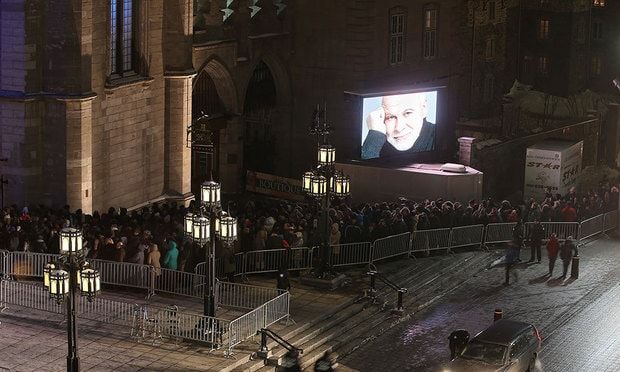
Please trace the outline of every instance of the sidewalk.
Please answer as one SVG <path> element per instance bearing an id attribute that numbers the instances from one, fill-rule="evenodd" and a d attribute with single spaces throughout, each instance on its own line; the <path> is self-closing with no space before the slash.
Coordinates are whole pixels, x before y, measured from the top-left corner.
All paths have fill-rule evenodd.
<path id="1" fill-rule="evenodd" d="M 139 343 L 129 337 L 130 333 L 126 328 L 78 318 L 79 341 L 78 343 L 82 369 L 90 371 L 108 371 L 112 370 L 127 371 L 219 371 L 225 368 L 231 368 L 242 361 L 249 360 L 250 354 L 258 349 L 258 343 L 250 341 L 242 344 L 235 348 L 236 354 L 234 358 L 225 358 L 222 350 L 211 351 L 209 347 L 184 343 L 177 344 L 170 340 L 157 340 L 154 345 L 150 342 Z M 66 323 L 61 323 L 63 317 L 59 315 L 8 305 L 10 307 L 0 314 L 0 370 L 7 367 L 12 371 L 66 371 Z M 347 289 L 336 292 L 324 292 L 300 285 L 292 278 L 291 318 L 299 325 L 308 323 L 355 297 L 353 289 Z M 183 297 L 155 296 L 148 302 L 153 305 L 165 306 L 175 304 L 181 308 L 200 313 L 203 305 L 200 299 Z M 127 302 L 144 302 L 144 294 L 136 291 L 119 291 L 113 292 L 104 290 L 104 297 Z M 252 285 L 273 286 L 276 281 L 263 277 L 252 278 Z M 217 315 L 224 318 L 234 318 L 242 313 L 220 308 Z M 294 325 L 275 324 L 271 327 L 275 332 Z M 359 275 L 359 270 L 353 270 L 354 275 Z"/>

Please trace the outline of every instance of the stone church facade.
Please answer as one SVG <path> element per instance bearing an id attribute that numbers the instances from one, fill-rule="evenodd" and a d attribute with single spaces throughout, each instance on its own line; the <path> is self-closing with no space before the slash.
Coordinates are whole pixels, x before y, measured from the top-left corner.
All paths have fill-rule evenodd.
<path id="1" fill-rule="evenodd" d="M 88 213 L 114 206 L 130 207 L 164 196 L 180 199 L 189 197 L 190 150 L 186 147 L 185 132 L 191 118 L 191 92 L 194 73 L 191 57 L 192 19 L 192 0 L 49 0 L 1 0 L 0 5 L 1 42 L 0 46 L 0 157 L 8 159 L 0 165 L 2 174 L 8 181 L 5 187 L 5 204 L 25 205 L 39 203 L 54 206 L 70 205 L 72 209 L 81 209 Z"/>

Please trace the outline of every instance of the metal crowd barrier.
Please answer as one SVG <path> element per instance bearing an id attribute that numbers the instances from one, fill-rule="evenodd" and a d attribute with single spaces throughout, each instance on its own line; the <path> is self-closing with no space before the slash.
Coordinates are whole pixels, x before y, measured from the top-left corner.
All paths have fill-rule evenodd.
<path id="1" fill-rule="evenodd" d="M 603 233 L 604 229 L 604 215 L 599 215 L 585 220 L 580 223 L 578 236 L 579 240 L 588 238 L 594 236 L 598 234 Z"/>
<path id="2" fill-rule="evenodd" d="M 151 283 L 150 278 L 152 267 L 148 265 L 134 264 L 136 263 L 117 262 L 93 259 L 94 260 L 88 260 L 89 264 L 98 270 L 101 276 L 101 281 L 106 284 L 123 286 L 141 288 L 149 288 Z"/>
<path id="3" fill-rule="evenodd" d="M 456 227 L 452 228 L 450 235 L 450 247 L 452 248 L 469 246 L 474 245 L 481 245 L 483 242 L 485 225 L 472 225 L 470 226 L 464 226 Z"/>
<path id="4" fill-rule="evenodd" d="M 576 240 L 578 239 L 579 229 L 580 224 L 577 222 L 543 222 L 541 224 L 545 230 L 546 233 L 544 239 L 548 239 L 552 233 L 555 233 L 558 239 L 565 239 L 571 236 Z M 526 232 L 532 224 L 528 222 L 526 225 Z"/>
<path id="5" fill-rule="evenodd" d="M 351 265 L 366 264 L 372 261 L 372 244 L 369 242 L 362 242 L 358 243 L 351 243 L 332 246 L 331 263 L 334 267 Z"/>
<path id="6" fill-rule="evenodd" d="M 620 211 L 616 210 L 604 214 L 604 225 L 603 229 L 605 233 L 606 232 L 612 230 L 616 228 L 618 224 L 618 216 L 619 212 Z"/>
<path id="7" fill-rule="evenodd" d="M 215 285 L 216 299 L 217 306 L 221 306 L 233 308 L 246 309 L 254 309 L 286 292 L 275 288 L 264 287 L 217 281 Z"/>
<path id="8" fill-rule="evenodd" d="M 410 250 L 410 243 L 411 233 L 406 232 L 398 235 L 390 236 L 375 241 L 372 248 L 371 261 L 372 262 L 405 254 L 409 254 Z"/>
<path id="9" fill-rule="evenodd" d="M 135 320 L 136 311 L 144 315 L 143 320 L 149 322 L 153 326 L 151 330 L 161 336 L 184 339 L 210 343 L 213 349 L 231 345 L 228 339 L 229 321 L 213 317 L 177 311 L 170 308 L 159 308 L 148 305 L 140 305 L 97 297 L 90 302 L 84 297 L 79 296 L 76 308 L 76 315 L 80 318 L 92 320 L 108 324 L 120 325 L 127 329 L 136 327 Z M 27 283 L 4 280 L 0 280 L 0 304 L 9 304 L 59 314 L 64 314 L 66 308 L 50 298 L 47 290 L 41 286 Z"/>
<path id="10" fill-rule="evenodd" d="M 162 268 L 160 275 L 156 276 L 152 284 L 154 285 L 153 292 L 162 292 L 186 296 L 202 298 L 204 289 L 204 276 L 191 273 Z"/>
<path id="11" fill-rule="evenodd" d="M 434 250 L 446 250 L 450 248 L 450 237 L 451 229 L 447 228 L 441 228 L 443 229 L 420 230 L 416 230 L 413 235 L 411 245 L 411 252 L 428 252 Z"/>
<path id="12" fill-rule="evenodd" d="M 11 275 L 31 277 L 43 277 L 43 268 L 48 262 L 58 260 L 59 255 L 41 253 L 18 251 L 9 252 L 8 261 L 8 270 Z"/>
<path id="13" fill-rule="evenodd" d="M 495 223 L 493 224 L 488 224 L 486 229 L 486 233 L 484 239 L 484 244 L 494 244 L 510 242 L 513 238 L 513 230 L 517 223 Z"/>
<path id="14" fill-rule="evenodd" d="M 228 347 L 229 356 L 232 352 L 232 348 L 247 339 L 256 335 L 259 330 L 267 327 L 279 321 L 289 317 L 290 296 L 289 292 L 285 292 L 257 308 L 231 321 L 229 325 L 229 349 Z"/>

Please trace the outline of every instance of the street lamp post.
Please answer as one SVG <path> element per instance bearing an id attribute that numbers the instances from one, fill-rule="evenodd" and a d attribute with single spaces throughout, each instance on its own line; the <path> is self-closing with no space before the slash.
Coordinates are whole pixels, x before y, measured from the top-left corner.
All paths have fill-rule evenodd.
<path id="1" fill-rule="evenodd" d="M 223 215 L 221 208 L 221 185 L 213 180 L 212 170 L 215 147 L 212 138 L 214 134 L 203 126 L 193 126 L 193 130 L 188 132 L 191 136 L 191 145 L 193 149 L 199 148 L 206 153 L 209 158 L 209 180 L 202 183 L 200 190 L 200 203 L 193 211 L 186 214 L 184 220 L 184 232 L 192 241 L 205 249 L 205 272 L 206 286 L 203 296 L 203 312 L 205 316 L 215 316 L 216 311 L 215 294 L 216 273 L 215 262 L 216 237 L 220 238 L 226 244 L 234 242 L 236 238 L 236 219 L 231 217 L 225 221 L 231 221 L 234 226 L 234 236 L 221 236 L 220 232 L 222 231 L 221 222 L 224 218 L 219 216 Z M 210 246 L 206 245 L 210 242 Z"/>
<path id="2" fill-rule="evenodd" d="M 330 235 L 329 213 L 330 199 L 339 197 L 342 198 L 348 196 L 350 183 L 349 177 L 340 172 L 335 170 L 335 164 L 336 148 L 328 142 L 328 136 L 331 130 L 331 126 L 328 123 L 325 116 L 325 110 L 320 111 L 318 107 L 313 115 L 314 119 L 310 127 L 310 134 L 317 136 L 317 166 L 312 171 L 308 171 L 303 174 L 302 181 L 302 188 L 308 195 L 320 203 L 323 226 L 323 238 L 321 244 L 320 262 L 316 272 L 317 276 L 321 277 L 325 274 L 333 273 L 331 262 L 331 248 L 329 239 Z"/>
<path id="3" fill-rule="evenodd" d="M 67 372 L 79 372 L 79 361 L 77 340 L 78 336 L 76 317 L 76 297 L 78 285 L 82 296 L 86 296 L 90 302 L 101 291 L 100 276 L 98 271 L 90 268 L 86 261 L 82 247 L 82 231 L 69 227 L 61 230 L 59 234 L 61 255 L 58 261 L 47 263 L 44 268 L 44 285 L 48 288 L 51 298 L 55 299 L 59 305 L 65 301 L 67 312 L 67 329 L 68 343 Z"/>

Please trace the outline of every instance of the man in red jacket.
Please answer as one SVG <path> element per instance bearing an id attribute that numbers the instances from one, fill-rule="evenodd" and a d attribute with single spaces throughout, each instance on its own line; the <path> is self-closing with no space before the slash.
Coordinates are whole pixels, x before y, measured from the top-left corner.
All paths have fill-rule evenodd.
<path id="1" fill-rule="evenodd" d="M 575 209 L 572 205 L 571 203 L 567 203 L 566 205 L 561 211 L 562 218 L 564 222 L 577 222 L 577 214 Z"/>
<path id="2" fill-rule="evenodd" d="M 559 242 L 555 233 L 553 233 L 550 237 L 548 242 L 546 246 L 549 260 L 549 271 L 548 275 L 551 277 L 553 272 L 554 266 L 558 255 L 559 249 Z"/>

